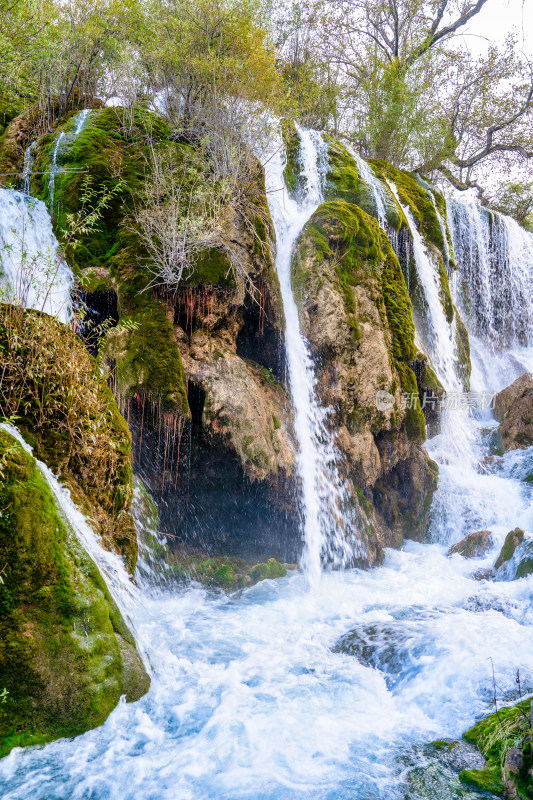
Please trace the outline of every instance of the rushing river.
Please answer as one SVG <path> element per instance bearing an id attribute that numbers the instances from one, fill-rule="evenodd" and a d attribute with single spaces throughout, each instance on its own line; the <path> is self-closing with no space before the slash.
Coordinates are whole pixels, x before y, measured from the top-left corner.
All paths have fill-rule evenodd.
<path id="1" fill-rule="evenodd" d="M 532 487 L 520 480 L 533 462 L 533 449 L 508 453 L 496 466 L 482 464 L 488 452 L 488 429 L 495 425 L 488 411 L 478 419 L 462 411 L 445 419 L 441 433 L 428 442 L 428 450 L 440 467 L 440 485 L 434 501 L 428 544 L 407 543 L 401 551 L 388 551 L 382 568 L 317 572 L 317 559 L 326 548 L 327 526 L 321 524 L 320 496 L 314 518 L 308 519 L 307 561 L 312 580 L 303 572 L 292 571 L 286 578 L 264 582 L 230 596 L 196 586 L 162 588 L 142 570 L 136 586 L 129 582 L 118 557 L 103 551 L 67 495 L 43 465 L 43 471 L 66 515 L 104 574 L 114 596 L 131 625 L 153 678 L 149 694 L 135 704 L 120 703 L 103 726 L 73 740 L 59 740 L 41 748 L 15 749 L 0 764 L 0 797 L 8 800 L 305 800 L 403 800 L 414 796 L 407 787 L 406 774 L 418 746 L 436 739 L 459 737 L 479 716 L 492 710 L 495 680 L 498 698 L 516 699 L 515 672 L 519 667 L 524 691 L 533 691 L 533 576 L 512 582 L 476 580 L 472 572 L 492 566 L 507 532 L 517 526 L 533 531 Z M 298 405 L 297 369 L 304 384 L 304 408 L 299 431 L 316 462 L 302 465 L 305 492 L 328 480 L 337 492 L 330 453 L 317 450 L 321 418 L 295 312 L 286 302 L 292 333 L 292 396 Z M 483 339 L 473 339 L 473 391 L 498 391 L 533 365 L 533 347 L 523 336 L 494 355 Z M 446 555 L 449 545 L 473 530 L 491 529 L 495 545 L 487 557 L 473 561 Z M 361 644 L 359 659 L 335 648 L 340 638 L 353 631 Z M 286 201 L 295 214 L 287 234 L 295 237 L 306 220 Z M 313 139 L 305 139 L 317 173 Z M 319 202 L 318 194 L 306 204 L 309 215 Z"/>

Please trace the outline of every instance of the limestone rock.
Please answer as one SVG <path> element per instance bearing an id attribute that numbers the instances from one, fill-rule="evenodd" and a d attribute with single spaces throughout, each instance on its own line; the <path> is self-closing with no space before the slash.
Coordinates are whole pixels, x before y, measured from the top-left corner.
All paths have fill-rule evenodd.
<path id="1" fill-rule="evenodd" d="M 533 373 L 526 373 L 496 396 L 494 406 L 494 414 L 500 422 L 499 431 L 503 445 L 505 450 L 524 449 L 533 445 Z"/>
<path id="2" fill-rule="evenodd" d="M 482 557 L 490 550 L 494 543 L 491 532 L 487 530 L 474 532 L 469 534 L 460 541 L 452 546 L 448 552 L 448 556 L 459 554 L 466 558 L 475 558 Z"/>
<path id="3" fill-rule="evenodd" d="M 246 473 L 251 479 L 261 481 L 273 477 L 280 471 L 290 474 L 294 473 L 296 451 L 292 429 L 290 403 L 284 388 L 274 379 L 270 371 L 250 362 L 246 362 L 232 351 L 227 329 L 216 336 L 209 336 L 206 332 L 199 330 L 193 333 L 188 350 L 182 344 L 183 362 L 188 378 L 201 386 L 206 395 L 202 419 L 205 429 L 212 435 L 221 438 L 236 452 Z"/>
<path id="4" fill-rule="evenodd" d="M 306 225 L 298 242 L 292 268 L 292 283 L 300 314 L 302 326 L 315 357 L 318 390 L 322 403 L 331 408 L 330 426 L 337 445 L 344 457 L 345 474 L 354 487 L 354 502 L 359 504 L 368 521 L 367 540 L 377 554 L 381 545 L 398 546 L 406 535 L 420 540 L 425 534 L 432 494 L 436 487 L 437 469 L 421 445 L 425 437 L 424 416 L 419 408 L 402 406 L 402 392 L 418 397 L 417 379 L 409 366 L 416 357 L 412 309 L 401 269 L 388 241 L 382 234 L 375 220 L 357 206 L 344 202 L 329 202 L 321 206 Z"/>

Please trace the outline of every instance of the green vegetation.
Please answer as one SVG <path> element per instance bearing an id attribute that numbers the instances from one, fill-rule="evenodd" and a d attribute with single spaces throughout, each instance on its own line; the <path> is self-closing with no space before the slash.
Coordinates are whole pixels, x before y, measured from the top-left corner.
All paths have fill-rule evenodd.
<path id="1" fill-rule="evenodd" d="M 100 374 L 98 365 L 72 331 L 48 315 L 24 310 L 16 306 L 0 305 L 0 351 L 3 366 L 2 397 L 0 401 L 0 414 L 7 418 L 15 418 L 19 427 L 35 450 L 35 454 L 67 482 L 76 501 L 81 503 L 98 525 L 106 542 L 125 553 L 131 572 L 135 566 L 137 545 L 128 511 L 132 493 L 131 437 L 126 423 L 119 412 L 111 392 Z"/>
<path id="2" fill-rule="evenodd" d="M 465 739 L 475 745 L 487 759 L 487 765 L 481 770 L 463 770 L 460 774 L 461 782 L 480 791 L 492 792 L 499 795 L 504 795 L 504 783 L 510 784 L 516 793 L 512 796 L 525 800 L 533 795 L 533 781 L 530 771 L 533 766 L 533 758 L 531 746 L 531 722 L 530 718 L 531 700 L 527 700 L 510 707 L 505 707 L 481 720 L 463 735 Z M 506 761 L 510 751 L 519 753 L 521 766 L 511 768 Z"/>
<path id="3" fill-rule="evenodd" d="M 259 563 L 252 566 L 242 558 L 227 556 L 209 556 L 191 553 L 184 550 L 168 550 L 161 556 L 166 564 L 165 570 L 169 576 L 182 581 L 196 581 L 208 587 L 219 588 L 229 592 L 235 591 L 255 584 L 263 580 L 280 578 L 288 574 L 285 566 L 272 557 L 266 563 Z"/>
<path id="4" fill-rule="evenodd" d="M 301 179 L 300 148 L 300 139 L 295 126 L 291 120 L 287 119 L 283 119 L 281 125 L 281 132 L 285 148 L 286 160 L 286 165 L 283 174 L 286 186 L 290 193 L 294 193 L 297 189 L 298 183 Z"/>
<path id="5" fill-rule="evenodd" d="M 136 653 L 134 642 L 96 567 L 58 513 L 53 497 L 34 460 L 10 434 L 0 430 L 0 565 L 2 572 L 0 587 L 0 684 L 7 693 L 0 715 L 0 758 L 13 747 L 43 743 L 62 736 L 73 736 L 101 724 L 125 693 L 128 700 L 136 700 L 148 690 L 149 680 Z"/>
<path id="6" fill-rule="evenodd" d="M 402 204 L 409 207 L 415 219 L 418 223 L 420 231 L 425 241 L 435 245 L 442 255 L 445 251 L 444 240 L 439 220 L 428 190 L 421 186 L 415 174 L 399 169 L 387 162 L 374 159 L 370 162 L 376 173 L 383 181 L 389 180 L 393 181 L 397 188 L 399 197 Z"/>

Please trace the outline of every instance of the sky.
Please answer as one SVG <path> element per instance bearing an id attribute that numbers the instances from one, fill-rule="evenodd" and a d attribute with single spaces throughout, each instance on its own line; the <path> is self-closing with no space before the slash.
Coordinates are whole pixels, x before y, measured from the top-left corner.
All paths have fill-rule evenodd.
<path id="1" fill-rule="evenodd" d="M 533 0 L 489 0 L 482 10 L 465 29 L 466 33 L 465 40 L 472 52 L 482 51 L 486 45 L 487 39 L 499 43 L 504 41 L 508 33 L 514 30 L 519 36 L 519 45 L 528 55 L 533 55 Z"/>

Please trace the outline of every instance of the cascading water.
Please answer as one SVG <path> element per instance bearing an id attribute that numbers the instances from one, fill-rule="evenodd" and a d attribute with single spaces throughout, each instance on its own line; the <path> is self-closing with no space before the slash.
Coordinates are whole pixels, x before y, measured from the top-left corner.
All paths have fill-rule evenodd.
<path id="1" fill-rule="evenodd" d="M 368 163 L 349 146 L 348 149 L 356 162 L 360 176 L 370 190 L 376 207 L 377 217 L 379 224 L 383 229 L 387 230 L 387 219 L 384 198 L 384 188 L 380 180 L 374 174 Z"/>
<path id="2" fill-rule="evenodd" d="M 79 135 L 85 126 L 93 109 L 83 109 L 76 117 L 74 121 L 74 131 L 68 134 L 64 131 L 61 132 L 57 139 L 52 155 L 49 178 L 48 189 L 50 214 L 51 212 L 53 215 L 54 207 L 55 179 L 60 167 L 58 164 L 58 157 L 63 147 L 72 141 L 75 137 Z"/>
<path id="3" fill-rule="evenodd" d="M 422 337 L 428 353 L 440 379 L 447 390 L 458 390 L 462 388 L 457 376 L 456 367 L 457 361 L 455 339 L 455 327 L 447 322 L 441 298 L 441 290 L 439 273 L 429 254 L 426 246 L 418 229 L 410 208 L 402 204 L 395 184 L 391 180 L 390 187 L 405 215 L 411 232 L 417 276 L 423 291 L 423 299 L 425 307 L 425 319 L 416 320 L 417 330 Z"/>
<path id="4" fill-rule="evenodd" d="M 514 350 L 530 351 L 527 358 L 531 370 L 533 343 L 533 236 L 522 228 L 512 219 L 483 208 L 473 200 L 466 202 L 455 199 L 448 202 L 448 217 L 455 250 L 459 253 L 458 264 L 458 301 L 471 328 L 473 346 L 481 357 L 487 349 L 497 361 L 500 354 L 510 347 Z M 489 376 L 485 374 L 482 379 L 488 380 Z M 477 382 L 481 377 L 476 375 Z"/>
<path id="5" fill-rule="evenodd" d="M 72 315 L 70 293 L 73 280 L 72 272 L 60 255 L 58 242 L 54 234 L 49 214 L 43 202 L 20 192 L 8 189 L 0 189 L 0 293 L 4 302 L 13 302 L 42 311 L 57 317 L 63 322 L 68 322 Z"/>
<path id="6" fill-rule="evenodd" d="M 493 474 L 478 465 L 486 453 L 481 421 L 469 418 L 475 445 L 462 467 L 453 455 L 451 432 L 446 430 L 427 444 L 440 466 L 440 487 L 435 498 L 431 544 L 408 542 L 401 551 L 388 551 L 383 567 L 370 571 L 326 571 L 310 593 L 306 577 L 296 571 L 277 581 L 267 581 L 230 597 L 197 587 L 154 589 L 149 570 L 139 569 L 133 587 L 115 556 L 101 553 L 91 532 L 85 544 L 103 571 L 152 668 L 151 691 L 136 704 L 120 704 L 102 727 L 72 740 L 61 740 L 40 748 L 16 749 L 0 763 L 0 793 L 4 800 L 257 800 L 420 800 L 475 799 L 465 788 L 445 789 L 435 770 L 424 795 L 404 782 L 410 765 L 422 768 L 429 760 L 421 745 L 436 739 L 459 737 L 479 715 L 493 711 L 493 672 L 499 693 L 511 701 L 516 697 L 515 673 L 518 666 L 527 692 L 533 688 L 533 576 L 510 582 L 476 581 L 472 571 L 492 566 L 507 531 L 517 526 L 533 531 L 532 487 L 518 479 L 521 459 L 531 458 L 531 450 L 506 454 Z M 291 303 L 289 259 L 293 242 L 320 196 L 297 203 L 273 190 L 269 196 L 278 236 L 278 266 L 287 304 Z M 528 346 L 515 343 L 495 360 L 490 351 L 473 352 L 474 368 L 489 375 L 498 389 L 515 377 Z M 495 545 L 486 557 L 474 560 L 446 557 L 447 545 L 480 528 L 492 529 Z M 439 312 L 429 274 L 436 266 L 423 259 L 423 243 L 419 239 L 420 282 L 438 322 Z M 304 160 L 311 176 L 319 145 L 313 135 L 302 132 Z M 301 402 L 314 409 L 306 372 L 291 388 Z M 443 376 L 449 357 L 445 336 L 436 338 L 433 345 Z M 470 241 L 461 246 L 453 239 L 460 276 L 467 270 Z M 282 157 L 272 160 L 269 189 L 282 188 Z M 349 632 L 356 657 L 334 647 Z M 299 333 L 297 312 L 290 324 L 286 306 L 288 340 L 292 330 L 296 350 Z M 83 542 L 80 518 L 71 518 Z M 75 512 L 62 488 L 58 496 Z M 316 429 L 310 422 L 307 434 L 312 440 Z"/>
<path id="7" fill-rule="evenodd" d="M 304 547 L 302 566 L 312 585 L 316 584 L 324 562 L 344 567 L 354 556 L 365 554 L 353 521 L 348 516 L 349 496 L 336 467 L 337 455 L 327 427 L 327 409 L 322 408 L 317 398 L 315 372 L 311 355 L 300 328 L 299 315 L 291 284 L 291 262 L 294 245 L 305 224 L 323 200 L 321 182 L 320 164 L 325 161 L 326 146 L 320 134 L 312 131 L 299 130 L 303 188 L 298 201 L 286 193 L 283 176 L 284 164 L 281 146 L 268 155 L 265 167 L 265 177 L 269 206 L 276 233 L 276 263 L 281 289 L 286 325 L 286 348 L 291 392 L 295 416 L 295 429 L 299 447 L 298 468 L 302 486 L 302 511 L 304 519 Z"/>
<path id="8" fill-rule="evenodd" d="M 24 193 L 29 194 L 30 190 L 31 177 L 37 148 L 37 141 L 33 141 L 26 149 L 24 158 L 22 180 Z"/>

